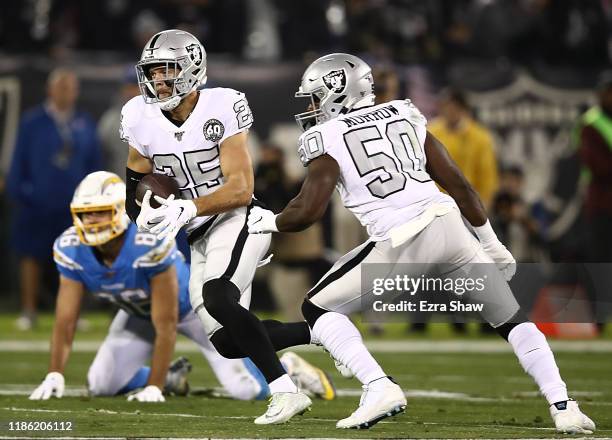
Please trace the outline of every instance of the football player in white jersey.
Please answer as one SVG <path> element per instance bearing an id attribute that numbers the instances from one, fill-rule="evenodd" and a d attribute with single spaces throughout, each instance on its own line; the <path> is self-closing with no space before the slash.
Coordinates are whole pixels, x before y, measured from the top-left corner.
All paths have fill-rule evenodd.
<path id="1" fill-rule="evenodd" d="M 311 335 L 306 323 L 283 324 L 276 321 L 261 321 L 249 311 L 252 281 L 256 268 L 265 257 L 270 243 L 270 236 L 248 234 L 246 220 L 253 203 L 253 169 L 247 147 L 247 133 L 254 120 L 244 94 L 228 88 L 200 88 L 206 81 L 206 54 L 203 46 L 192 34 L 178 30 L 167 30 L 154 35 L 145 46 L 140 60 L 136 66 L 141 94 L 128 102 L 122 110 L 121 136 L 129 145 L 127 165 L 127 212 L 142 230 L 147 230 L 161 237 L 175 235 L 185 224 L 191 251 L 190 300 L 214 346 L 221 355 L 230 358 L 249 357 L 263 374 L 269 385 L 272 397 L 267 412 L 254 421 L 258 424 L 282 423 L 303 412 L 311 405 L 310 399 L 298 389 L 279 361 L 275 351 L 287 347 L 289 338 L 304 344 L 310 343 Z M 155 209 L 150 206 L 151 191 L 145 194 L 140 208 L 136 205 L 135 190 L 138 182 L 146 174 L 152 172 L 168 174 L 176 179 L 182 192 L 182 199 L 156 199 L 163 205 Z"/>
<path id="2" fill-rule="evenodd" d="M 299 155 L 308 172 L 300 192 L 278 215 L 257 207 L 251 211 L 248 221 L 250 233 L 287 232 L 305 229 L 321 218 L 336 187 L 344 204 L 367 229 L 370 239 L 341 258 L 323 278 L 308 292 L 302 311 L 312 330 L 313 338 L 321 342 L 340 363 L 351 371 L 363 384 L 365 389 L 359 408 L 350 416 L 336 424 L 340 428 L 368 427 L 385 417 L 401 411 L 406 405 L 403 393 L 386 375 L 366 349 L 357 330 L 345 315 L 361 310 L 362 299 L 368 300 L 373 290 L 361 288 L 361 263 L 388 263 L 390 277 L 396 263 L 451 264 L 449 276 L 477 263 L 495 263 L 497 268 L 488 274 L 489 292 L 482 315 L 511 345 L 525 371 L 531 375 L 547 400 L 558 432 L 589 433 L 595 429 L 594 423 L 580 411 L 576 402 L 570 399 L 545 336 L 522 313 L 507 283 L 515 271 L 515 260 L 496 236 L 477 195 L 439 142 L 427 131 L 425 118 L 409 100 L 396 100 L 374 106 L 374 86 L 370 67 L 363 60 L 348 54 L 330 54 L 315 61 L 305 70 L 297 96 L 310 98 L 311 102 L 307 112 L 296 115 L 297 122 L 306 130 L 299 139 Z M 473 236 L 463 222 L 462 216 L 470 223 L 477 238 Z M 448 196 L 438 190 L 436 183 L 448 191 Z"/>

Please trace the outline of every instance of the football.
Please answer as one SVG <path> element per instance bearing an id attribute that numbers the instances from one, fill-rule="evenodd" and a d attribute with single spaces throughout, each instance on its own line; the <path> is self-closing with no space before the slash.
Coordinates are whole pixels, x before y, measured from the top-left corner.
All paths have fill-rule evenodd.
<path id="1" fill-rule="evenodd" d="M 141 180 L 137 186 L 136 191 L 136 199 L 140 204 L 147 190 L 151 190 L 153 194 L 165 198 L 169 197 L 173 193 L 176 199 L 180 198 L 180 192 L 179 187 L 175 179 L 164 174 L 153 173 L 147 175 L 143 178 Z M 156 208 L 161 205 L 152 196 L 150 202 L 151 207 Z"/>

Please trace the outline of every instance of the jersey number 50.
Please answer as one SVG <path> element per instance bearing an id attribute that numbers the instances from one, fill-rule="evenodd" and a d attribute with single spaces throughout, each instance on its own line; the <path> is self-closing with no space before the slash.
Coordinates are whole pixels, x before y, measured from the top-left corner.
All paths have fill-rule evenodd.
<path id="1" fill-rule="evenodd" d="M 408 178 L 422 183 L 432 180 L 425 169 L 426 161 L 424 150 L 418 139 L 415 129 L 407 120 L 401 119 L 390 122 L 386 125 L 384 138 L 377 126 L 366 126 L 352 130 L 344 134 L 344 141 L 355 166 L 361 177 L 367 176 L 373 173 L 376 177 L 372 178 L 366 185 L 370 193 L 377 198 L 384 198 L 404 189 Z M 377 143 L 382 140 L 390 142 L 391 150 L 380 146 L 376 147 Z M 386 150 L 389 154 L 382 152 Z"/>

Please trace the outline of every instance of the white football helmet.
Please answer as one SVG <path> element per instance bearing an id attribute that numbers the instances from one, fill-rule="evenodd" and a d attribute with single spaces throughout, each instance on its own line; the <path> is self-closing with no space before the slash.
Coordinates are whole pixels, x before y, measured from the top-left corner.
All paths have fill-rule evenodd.
<path id="1" fill-rule="evenodd" d="M 197 38 L 185 31 L 173 29 L 160 32 L 153 36 L 146 44 L 136 68 L 140 90 L 146 103 L 157 103 L 163 111 L 169 111 L 177 107 L 185 96 L 199 86 L 205 84 L 207 79 L 206 72 L 206 53 L 204 48 Z M 166 77 L 165 82 L 172 91 L 171 96 L 160 99 L 155 89 L 155 82 L 149 73 L 151 68 L 165 66 L 166 70 Z M 175 74 L 170 72 L 180 72 Z"/>
<path id="2" fill-rule="evenodd" d="M 98 171 L 89 174 L 82 180 L 76 189 L 70 207 L 74 225 L 82 243 L 91 246 L 101 245 L 120 235 L 128 228 L 129 220 L 125 208 L 126 186 L 119 176 L 113 173 L 104 171 Z M 91 212 L 106 212 L 110 213 L 109 220 L 102 222 L 87 224 L 83 222 L 83 214 Z"/>
<path id="3" fill-rule="evenodd" d="M 311 107 L 308 111 L 295 115 L 298 125 L 304 130 L 316 125 L 344 114 L 353 109 L 375 104 L 375 100 L 373 79 L 370 66 L 359 58 L 353 55 L 342 53 L 334 53 L 320 58 L 311 63 L 302 76 L 301 84 L 295 95 L 297 97 L 307 97 L 311 99 Z"/>

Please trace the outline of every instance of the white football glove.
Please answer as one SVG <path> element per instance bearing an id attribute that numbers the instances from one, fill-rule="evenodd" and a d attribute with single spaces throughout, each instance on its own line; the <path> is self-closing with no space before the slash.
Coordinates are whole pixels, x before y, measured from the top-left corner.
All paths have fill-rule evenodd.
<path id="1" fill-rule="evenodd" d="M 276 216 L 272 211 L 255 206 L 251 210 L 247 220 L 248 232 L 252 234 L 260 234 L 274 232 L 278 232 L 278 229 L 276 225 Z"/>
<path id="2" fill-rule="evenodd" d="M 473 228 L 484 250 L 491 258 L 502 273 L 507 281 L 510 281 L 516 272 L 516 262 L 514 258 L 504 245 L 500 242 L 491 226 L 488 220 L 484 225 Z"/>
<path id="3" fill-rule="evenodd" d="M 161 390 L 157 386 L 153 385 L 148 385 L 143 389 L 135 393 L 129 395 L 127 398 L 128 401 L 149 402 L 166 402 Z"/>
<path id="4" fill-rule="evenodd" d="M 151 233 L 156 234 L 158 239 L 162 239 L 168 236 L 175 237 L 181 227 L 190 222 L 197 214 L 197 208 L 194 202 L 190 200 L 175 200 L 173 194 L 166 199 L 155 195 L 155 198 L 162 206 L 158 208 L 161 215 L 159 223 L 149 229 Z"/>
<path id="5" fill-rule="evenodd" d="M 48 400 L 52 396 L 59 398 L 63 397 L 65 386 L 65 381 L 63 375 L 58 372 L 49 372 L 46 376 L 42 383 L 33 391 L 29 397 L 29 400 Z"/>
<path id="6" fill-rule="evenodd" d="M 153 193 L 149 190 L 146 191 L 140 204 L 141 209 L 139 214 L 136 220 L 136 223 L 140 232 L 149 232 L 151 228 L 159 223 L 163 217 L 163 215 L 161 212 L 161 207 L 157 208 L 152 208 L 150 205 L 150 199 Z"/>

